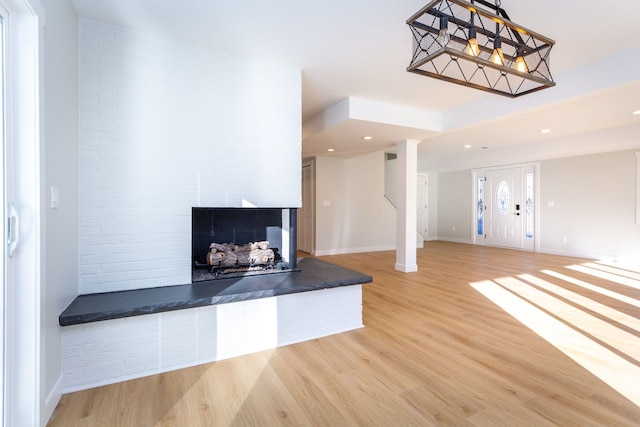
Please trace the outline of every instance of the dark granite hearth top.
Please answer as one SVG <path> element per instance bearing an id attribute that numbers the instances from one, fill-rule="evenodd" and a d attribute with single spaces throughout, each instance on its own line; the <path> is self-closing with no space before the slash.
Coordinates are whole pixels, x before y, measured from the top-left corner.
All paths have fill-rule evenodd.
<path id="1" fill-rule="evenodd" d="M 84 295 L 77 296 L 59 317 L 59 325 L 65 326 L 140 315 L 262 298 L 373 282 L 372 277 L 358 272 L 337 266 L 315 258 L 303 258 L 296 263 L 300 271 L 206 281 L 191 284 Z"/>

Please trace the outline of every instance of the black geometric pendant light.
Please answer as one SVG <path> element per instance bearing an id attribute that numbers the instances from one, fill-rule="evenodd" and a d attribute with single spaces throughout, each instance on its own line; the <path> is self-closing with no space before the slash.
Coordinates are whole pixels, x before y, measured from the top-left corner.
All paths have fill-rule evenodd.
<path id="1" fill-rule="evenodd" d="M 429 3 L 407 21 L 413 35 L 413 55 L 407 71 L 510 97 L 516 97 L 555 86 L 550 69 L 550 53 L 555 41 L 525 28 L 511 21 L 498 0 L 493 4 L 483 0 L 436 0 Z"/>

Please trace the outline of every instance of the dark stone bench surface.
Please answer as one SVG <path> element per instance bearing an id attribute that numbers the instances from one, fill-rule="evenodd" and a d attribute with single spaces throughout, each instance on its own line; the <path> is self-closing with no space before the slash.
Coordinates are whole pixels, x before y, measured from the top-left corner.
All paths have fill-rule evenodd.
<path id="1" fill-rule="evenodd" d="M 83 295 L 77 296 L 59 317 L 59 325 L 65 326 L 140 315 L 255 299 L 373 282 L 373 277 L 310 257 L 299 260 L 297 264 L 299 271 L 221 279 L 190 284 Z"/>

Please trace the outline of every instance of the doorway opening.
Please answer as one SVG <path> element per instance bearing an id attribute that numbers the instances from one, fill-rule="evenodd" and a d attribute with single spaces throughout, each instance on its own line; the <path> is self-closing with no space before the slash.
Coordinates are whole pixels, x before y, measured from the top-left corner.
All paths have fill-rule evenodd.
<path id="1" fill-rule="evenodd" d="M 314 255 L 315 250 L 315 233 L 314 229 L 315 225 L 315 164 L 313 160 L 303 163 L 302 174 L 302 206 L 297 211 L 297 250 Z"/>

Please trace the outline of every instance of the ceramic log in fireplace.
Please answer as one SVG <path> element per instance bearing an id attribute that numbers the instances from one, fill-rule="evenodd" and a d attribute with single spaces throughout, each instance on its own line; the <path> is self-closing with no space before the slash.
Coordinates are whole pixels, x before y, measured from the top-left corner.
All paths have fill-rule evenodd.
<path id="1" fill-rule="evenodd" d="M 296 209 L 290 208 L 192 208 L 192 282 L 198 282 L 233 277 L 296 271 L 297 242 L 296 237 Z"/>

